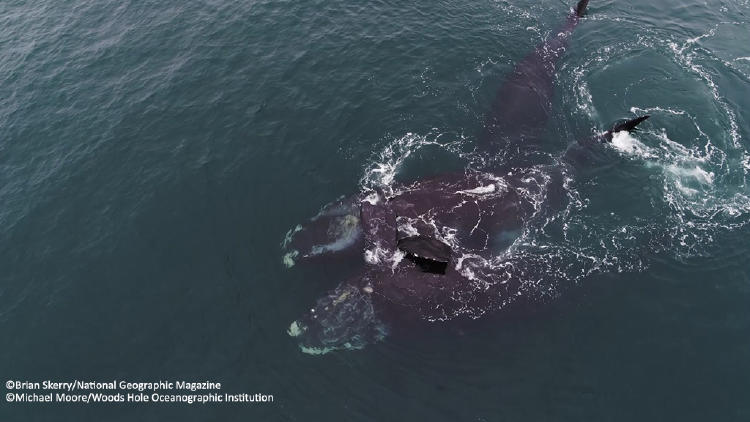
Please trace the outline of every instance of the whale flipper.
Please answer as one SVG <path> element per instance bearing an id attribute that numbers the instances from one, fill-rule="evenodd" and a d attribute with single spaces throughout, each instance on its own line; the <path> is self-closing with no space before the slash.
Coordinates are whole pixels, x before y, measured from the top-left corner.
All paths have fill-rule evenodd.
<path id="1" fill-rule="evenodd" d="M 634 132 L 639 124 L 648 119 L 651 115 L 645 115 L 632 119 L 626 120 L 613 124 L 610 129 L 603 133 L 588 137 L 569 144 L 563 155 L 563 160 L 574 167 L 580 167 L 590 164 L 598 154 L 599 148 L 595 147 L 605 143 L 609 143 L 613 141 L 614 134 L 623 131 Z"/>
<path id="2" fill-rule="evenodd" d="M 611 133 L 615 133 L 623 130 L 627 130 L 629 132 L 636 130 L 636 126 L 642 122 L 650 117 L 650 115 L 645 115 L 640 117 L 622 122 L 615 125 L 613 127 L 610 131 Z"/>
<path id="3" fill-rule="evenodd" d="M 636 130 L 638 125 L 651 116 L 647 114 L 647 115 L 628 120 L 612 125 L 612 128 L 600 135 L 597 135 L 584 141 L 579 141 L 580 144 L 586 145 L 598 142 L 605 143 L 612 142 L 612 138 L 615 133 L 624 131 L 633 132 Z"/>

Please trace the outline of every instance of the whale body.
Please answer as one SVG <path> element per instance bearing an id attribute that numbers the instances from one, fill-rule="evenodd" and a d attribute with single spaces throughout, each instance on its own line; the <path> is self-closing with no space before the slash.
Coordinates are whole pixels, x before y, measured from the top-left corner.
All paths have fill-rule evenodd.
<path id="1" fill-rule="evenodd" d="M 388 190 L 370 189 L 327 205 L 305 225 L 293 228 L 282 242 L 286 266 L 326 256 L 345 256 L 349 251 L 364 261 L 361 271 L 319 298 L 309 311 L 289 325 L 288 334 L 297 339 L 302 350 L 311 354 L 320 354 L 339 349 L 358 349 L 385 338 L 390 329 L 389 315 L 435 322 L 460 318 L 475 319 L 508 306 L 518 299 L 540 291 L 554 269 L 544 268 L 531 257 L 510 253 L 529 220 L 544 219 L 546 209 L 554 209 L 563 191 L 565 169 L 580 151 L 573 148 L 556 164 L 535 162 L 533 158 L 539 145 L 541 131 L 550 116 L 555 65 L 566 49 L 573 30 L 580 22 L 589 0 L 580 0 L 558 32 L 517 64 L 496 95 L 479 139 L 479 148 L 489 154 L 513 152 L 517 158 L 512 169 L 496 168 L 449 173 L 393 186 Z M 578 148 L 588 148 L 612 140 L 612 134 L 622 130 L 633 131 L 648 115 L 613 126 L 603 134 L 578 142 Z"/>

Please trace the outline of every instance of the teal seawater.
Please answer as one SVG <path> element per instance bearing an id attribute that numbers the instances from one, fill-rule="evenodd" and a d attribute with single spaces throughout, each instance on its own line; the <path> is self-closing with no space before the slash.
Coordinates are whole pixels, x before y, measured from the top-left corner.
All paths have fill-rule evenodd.
<path id="1" fill-rule="evenodd" d="M 8 1 L 0 3 L 0 366 L 2 380 L 208 380 L 222 382 L 223 391 L 274 394 L 273 404 L 231 405 L 80 405 L 0 403 L 0 420 L 432 420 L 489 421 L 512 420 L 696 420 L 744 421 L 750 419 L 750 241 L 750 22 L 748 1 L 593 1 L 558 71 L 556 115 L 547 132 L 560 148 L 621 118 L 649 112 L 653 117 L 639 134 L 605 150 L 609 161 L 578 173 L 569 190 L 580 202 L 567 217 L 564 245 L 604 269 L 576 281 L 577 287 L 535 313 L 459 333 L 450 330 L 396 337 L 362 350 L 315 357 L 302 354 L 285 330 L 321 293 L 338 282 L 336 271 L 285 270 L 278 245 L 286 231 L 338 196 L 357 192 L 378 165 L 399 165 L 394 174 L 404 180 L 466 165 L 494 91 L 515 62 L 553 32 L 571 7 L 561 1 L 302 2 L 272 1 Z M 649 247 L 632 254 L 631 243 L 649 238 Z"/>

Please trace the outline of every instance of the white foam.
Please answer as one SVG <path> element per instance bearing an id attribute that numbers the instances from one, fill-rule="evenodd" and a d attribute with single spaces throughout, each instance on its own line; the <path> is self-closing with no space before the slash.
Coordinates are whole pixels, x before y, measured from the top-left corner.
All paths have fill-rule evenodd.
<path id="1" fill-rule="evenodd" d="M 720 93 L 719 87 L 712 77 L 710 72 L 700 65 L 695 63 L 697 56 L 694 46 L 700 39 L 716 35 L 716 26 L 707 33 L 697 37 L 686 40 L 684 44 L 680 45 L 673 41 L 666 43 L 674 53 L 676 61 L 690 70 L 701 79 L 702 79 L 710 91 L 716 103 L 720 105 L 728 120 L 733 147 L 737 149 L 743 148 L 740 141 L 739 127 L 736 114 L 724 97 Z"/>
<path id="2" fill-rule="evenodd" d="M 299 255 L 299 251 L 295 250 L 293 250 L 283 255 L 282 260 L 283 264 L 288 268 L 294 267 L 295 263 L 295 258 Z"/>
<path id="3" fill-rule="evenodd" d="M 366 169 L 360 181 L 360 185 L 365 192 L 379 188 L 383 190 L 386 197 L 394 196 L 393 185 L 396 177 L 403 163 L 414 153 L 424 147 L 429 146 L 437 147 L 455 153 L 460 156 L 464 156 L 460 149 L 465 137 L 459 134 L 453 141 L 440 140 L 447 135 L 434 128 L 425 135 L 416 134 L 410 132 L 389 142 Z"/>
<path id="4" fill-rule="evenodd" d="M 391 263 L 391 269 L 394 270 L 399 264 L 403 259 L 405 257 L 405 253 L 404 252 L 400 250 L 396 250 L 392 255 L 390 259 Z"/>
<path id="5" fill-rule="evenodd" d="M 674 175 L 684 179 L 694 179 L 700 183 L 708 185 L 713 184 L 714 177 L 714 173 L 705 170 L 697 166 L 690 168 L 686 168 L 675 165 L 666 165 L 666 170 L 670 172 Z"/>
<path id="6" fill-rule="evenodd" d="M 587 116 L 592 117 L 596 116 L 597 112 L 594 106 L 592 94 L 585 79 L 585 73 L 591 63 L 588 62 L 573 69 L 573 73 L 576 104 L 577 108 Z"/>
<path id="7" fill-rule="evenodd" d="M 417 229 L 413 225 L 415 221 L 407 217 L 399 216 L 397 219 L 398 227 L 398 231 L 407 237 L 412 236 L 417 236 L 419 233 Z"/>
<path id="8" fill-rule="evenodd" d="M 335 241 L 327 244 L 315 245 L 311 248 L 309 255 L 313 256 L 330 252 L 337 252 L 345 249 L 353 245 L 361 235 L 362 231 L 360 226 L 358 217 L 351 215 L 347 215 L 337 220 L 338 226 L 333 227 L 338 235 Z"/>
<path id="9" fill-rule="evenodd" d="M 292 337 L 297 337 L 301 335 L 306 329 L 305 327 L 300 325 L 297 321 L 293 321 L 290 325 L 287 331 L 288 335 Z"/>
<path id="10" fill-rule="evenodd" d="M 351 233 L 344 237 L 340 238 L 333 242 L 327 244 L 319 245 L 314 245 L 311 249 L 309 255 L 314 256 L 330 252 L 337 252 L 342 250 L 354 244 L 359 236 L 358 231 L 354 231 L 357 233 Z"/>
<path id="11" fill-rule="evenodd" d="M 643 158 L 651 158 L 655 157 L 653 150 L 641 142 L 626 131 L 621 131 L 613 134 L 613 138 L 611 144 L 612 146 L 622 153 L 637 156 Z"/>
<path id="12" fill-rule="evenodd" d="M 404 161 L 414 152 L 425 145 L 439 145 L 434 141 L 428 140 L 427 136 L 424 136 L 412 133 L 406 133 L 405 135 L 388 144 L 380 154 L 376 161 L 367 170 L 362 180 L 364 186 L 368 188 L 380 187 L 382 188 L 389 187 L 393 184 L 395 177 Z"/>
<path id="13" fill-rule="evenodd" d="M 678 180 L 675 183 L 675 185 L 680 191 L 686 195 L 691 196 L 698 194 L 700 192 L 696 189 L 695 189 L 685 186 Z"/>
<path id="14" fill-rule="evenodd" d="M 364 259 L 368 264 L 375 265 L 379 264 L 382 261 L 381 250 L 377 247 L 373 249 L 368 249 L 364 251 Z"/>
<path id="15" fill-rule="evenodd" d="M 386 264 L 392 269 L 395 269 L 397 265 L 401 262 L 404 257 L 404 253 L 398 249 L 394 250 L 391 250 L 382 246 L 378 241 L 373 248 L 364 250 L 364 261 L 371 265 Z"/>
<path id="16" fill-rule="evenodd" d="M 300 344 L 300 349 L 303 353 L 311 355 L 323 355 L 336 350 L 335 348 L 325 347 L 321 348 L 313 347 L 309 347 L 301 345 Z"/>
<path id="17" fill-rule="evenodd" d="M 380 195 L 377 194 L 379 193 L 373 192 L 369 194 L 363 199 L 363 202 L 366 202 L 372 205 L 377 205 L 380 201 Z"/>
<path id="18" fill-rule="evenodd" d="M 483 195 L 491 193 L 494 193 L 497 189 L 496 185 L 492 184 L 485 186 L 480 186 L 476 188 L 467 190 L 460 190 L 456 192 L 469 195 Z"/>
<path id="19" fill-rule="evenodd" d="M 303 227 L 299 224 L 287 231 L 285 235 L 283 240 L 281 244 L 282 248 L 285 248 L 292 240 L 294 235 L 298 232 L 303 230 Z"/>
<path id="20" fill-rule="evenodd" d="M 634 114 L 648 114 L 658 112 L 675 115 L 684 115 L 687 113 L 682 110 L 676 110 L 669 108 L 664 108 L 657 106 L 653 107 L 649 107 L 645 108 L 633 107 L 630 108 L 630 112 Z"/>

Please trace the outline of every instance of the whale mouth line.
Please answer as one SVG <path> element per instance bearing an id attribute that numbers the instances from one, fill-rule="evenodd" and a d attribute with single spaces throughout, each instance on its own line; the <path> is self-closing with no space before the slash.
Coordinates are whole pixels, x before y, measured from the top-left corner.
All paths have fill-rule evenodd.
<path id="1" fill-rule="evenodd" d="M 422 272 L 441 275 L 445 275 L 448 266 L 448 262 L 442 262 L 438 261 L 428 258 L 421 257 L 411 254 L 406 254 L 406 258 L 410 261 L 414 263 Z"/>

